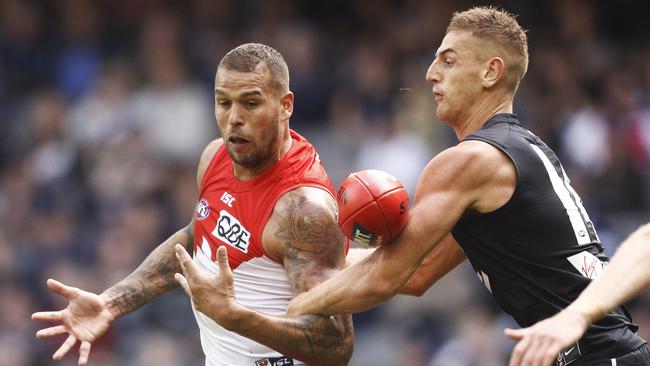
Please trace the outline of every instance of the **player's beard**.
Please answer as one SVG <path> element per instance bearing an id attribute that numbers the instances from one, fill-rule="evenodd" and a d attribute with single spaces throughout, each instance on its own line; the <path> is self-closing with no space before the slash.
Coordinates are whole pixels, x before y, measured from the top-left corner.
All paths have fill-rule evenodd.
<path id="1" fill-rule="evenodd" d="M 259 143 L 256 141 L 249 141 L 253 145 L 251 151 L 247 154 L 236 154 L 232 152 L 227 143 L 226 145 L 228 154 L 235 163 L 249 169 L 253 169 L 261 166 L 268 162 L 278 148 L 279 131 L 278 127 L 279 123 L 279 113 L 273 117 L 276 122 L 268 125 L 268 126 L 261 135 L 261 139 Z"/>

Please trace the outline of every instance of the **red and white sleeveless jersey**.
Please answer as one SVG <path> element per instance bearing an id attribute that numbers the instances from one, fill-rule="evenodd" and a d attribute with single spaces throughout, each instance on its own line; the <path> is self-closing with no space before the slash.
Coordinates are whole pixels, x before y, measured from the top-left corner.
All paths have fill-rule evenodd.
<path id="1" fill-rule="evenodd" d="M 300 186 L 312 186 L 325 190 L 334 196 L 334 190 L 314 148 L 305 138 L 291 130 L 292 146 L 285 156 L 259 176 L 247 181 L 239 181 L 233 174 L 233 163 L 224 146 L 219 148 L 206 170 L 200 189 L 200 197 L 197 205 L 194 229 L 194 260 L 202 270 L 215 275 L 219 271 L 216 263 L 216 252 L 219 245 L 227 248 L 229 264 L 233 272 L 236 299 L 239 304 L 262 313 L 277 315 L 285 314 L 290 300 L 295 296 L 283 265 L 267 257 L 261 240 L 265 225 L 281 195 Z M 201 335 L 201 341 L 208 366 L 225 365 L 248 365 L 265 364 L 263 360 L 284 357 L 279 353 L 263 345 L 225 329 L 203 314 L 194 310 Z M 303 364 L 294 360 L 295 365 Z"/>

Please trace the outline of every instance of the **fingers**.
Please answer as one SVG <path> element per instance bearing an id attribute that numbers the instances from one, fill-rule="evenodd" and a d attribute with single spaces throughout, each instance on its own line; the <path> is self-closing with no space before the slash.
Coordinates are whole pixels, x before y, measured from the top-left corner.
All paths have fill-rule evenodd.
<path id="1" fill-rule="evenodd" d="M 514 348 L 511 356 L 509 366 L 544 366 L 549 365 L 554 361 L 561 349 L 557 343 L 553 342 L 553 340 L 545 337 L 537 337 L 529 335 L 520 340 Z"/>
<path id="2" fill-rule="evenodd" d="M 34 320 L 50 322 L 58 322 L 62 321 L 62 312 L 60 311 L 47 311 L 43 312 L 37 312 L 32 314 L 31 318 Z"/>
<path id="3" fill-rule="evenodd" d="M 47 279 L 47 285 L 51 290 L 57 294 L 65 297 L 69 299 L 73 298 L 77 296 L 79 291 L 77 288 L 67 286 L 60 282 L 53 279 Z"/>
<path id="4" fill-rule="evenodd" d="M 509 366 L 516 366 L 523 365 L 522 362 L 526 352 L 529 346 L 530 340 L 529 338 L 524 338 L 516 344 L 512 352 L 509 364 Z"/>
<path id="5" fill-rule="evenodd" d="M 515 330 L 515 329 L 506 328 L 503 333 L 508 337 L 513 340 L 519 340 L 523 338 L 525 334 L 525 330 L 523 329 L 519 329 Z"/>
<path id="6" fill-rule="evenodd" d="M 177 260 L 178 260 L 181 266 L 182 271 L 185 277 L 192 277 L 196 273 L 197 269 L 192 259 L 183 246 L 179 244 L 176 244 L 175 248 Z"/>
<path id="7" fill-rule="evenodd" d="M 79 358 L 78 365 L 81 366 L 86 366 L 88 361 L 89 356 L 92 344 L 87 341 L 85 341 L 81 343 L 79 350 L 80 357 Z"/>
<path id="8" fill-rule="evenodd" d="M 176 273 L 175 276 L 176 281 L 179 283 L 185 292 L 190 298 L 192 297 L 191 294 L 190 288 L 186 278 L 181 274 L 180 273 Z"/>
<path id="9" fill-rule="evenodd" d="M 54 360 L 58 360 L 62 359 L 69 350 L 74 346 L 77 341 L 76 337 L 72 336 L 74 335 L 69 335 L 65 342 L 61 345 L 59 349 L 54 353 L 53 358 Z"/>
<path id="10" fill-rule="evenodd" d="M 549 340 L 545 338 L 541 338 L 537 337 L 537 338 L 532 339 L 526 349 L 522 359 L 522 365 L 527 366 L 545 366 L 551 364 L 552 354 L 557 355 L 557 352 L 550 353 L 550 347 Z M 547 358 L 548 362 L 544 363 Z"/>
<path id="11" fill-rule="evenodd" d="M 36 338 L 40 339 L 65 333 L 69 332 L 68 331 L 64 325 L 58 325 L 56 326 L 47 328 L 39 330 L 36 334 Z"/>

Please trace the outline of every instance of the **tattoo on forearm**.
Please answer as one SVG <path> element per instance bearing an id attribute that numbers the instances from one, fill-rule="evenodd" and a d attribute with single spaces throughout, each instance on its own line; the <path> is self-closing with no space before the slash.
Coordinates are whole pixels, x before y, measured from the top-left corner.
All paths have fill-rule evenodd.
<path id="1" fill-rule="evenodd" d="M 348 360 L 352 352 L 353 342 L 351 317 L 348 315 L 341 315 L 334 317 L 327 317 L 311 315 L 301 316 L 297 323 L 285 326 L 285 334 L 293 332 L 300 332 L 302 337 L 286 337 L 288 348 L 310 353 L 320 359 L 325 363 L 329 360 Z"/>
<path id="2" fill-rule="evenodd" d="M 179 286 L 174 277 L 174 273 L 179 272 L 180 267 L 174 253 L 174 246 L 176 242 L 180 242 L 187 247 L 192 235 L 190 230 L 186 228 L 173 236 L 154 250 L 149 255 L 139 267 L 126 278 L 107 290 L 106 292 L 109 297 L 109 307 L 117 309 L 121 315 L 129 313 L 148 303 L 157 297 Z"/>
<path id="3" fill-rule="evenodd" d="M 159 248 L 152 252 L 147 258 L 134 272 L 125 279 L 107 291 L 110 298 L 109 306 L 119 309 L 121 314 L 125 314 L 137 309 L 143 305 L 151 301 L 158 296 L 175 288 L 178 284 L 174 281 L 173 274 L 180 268 L 174 256 L 165 255 L 159 252 L 166 248 Z"/>

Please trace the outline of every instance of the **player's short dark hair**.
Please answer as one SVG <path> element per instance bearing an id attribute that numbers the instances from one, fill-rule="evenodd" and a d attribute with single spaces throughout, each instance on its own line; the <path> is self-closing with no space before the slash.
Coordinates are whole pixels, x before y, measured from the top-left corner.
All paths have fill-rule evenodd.
<path id="1" fill-rule="evenodd" d="M 278 51 L 271 47 L 260 43 L 247 43 L 239 46 L 228 52 L 220 61 L 218 67 L 241 72 L 253 72 L 262 61 L 270 73 L 269 83 L 272 89 L 279 94 L 289 91 L 289 76 L 288 67 L 282 55 Z"/>

